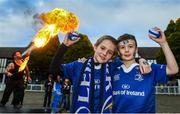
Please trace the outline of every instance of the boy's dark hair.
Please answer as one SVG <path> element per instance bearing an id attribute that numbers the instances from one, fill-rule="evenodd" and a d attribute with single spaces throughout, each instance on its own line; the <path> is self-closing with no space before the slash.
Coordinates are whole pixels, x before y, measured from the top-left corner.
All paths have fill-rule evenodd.
<path id="1" fill-rule="evenodd" d="M 130 34 L 124 34 L 120 36 L 119 36 L 117 40 L 118 43 L 125 40 L 129 40 L 130 39 L 135 41 L 135 45 L 137 48 L 137 42 L 135 36 Z"/>

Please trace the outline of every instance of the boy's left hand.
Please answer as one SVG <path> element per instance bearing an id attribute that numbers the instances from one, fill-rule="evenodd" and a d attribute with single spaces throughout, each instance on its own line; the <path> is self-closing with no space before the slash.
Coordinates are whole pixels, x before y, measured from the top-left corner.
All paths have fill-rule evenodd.
<path id="1" fill-rule="evenodd" d="M 161 31 L 161 29 L 157 27 L 155 27 L 154 30 L 160 32 L 160 37 L 158 38 L 156 38 L 150 35 L 148 35 L 150 39 L 151 39 L 157 43 L 161 45 L 162 45 L 167 42 L 166 39 L 166 37 L 163 31 Z"/>

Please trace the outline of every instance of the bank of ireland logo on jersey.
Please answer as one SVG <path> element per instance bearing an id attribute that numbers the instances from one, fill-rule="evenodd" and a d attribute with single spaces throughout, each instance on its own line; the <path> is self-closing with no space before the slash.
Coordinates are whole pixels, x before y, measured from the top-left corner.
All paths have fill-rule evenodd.
<path id="1" fill-rule="evenodd" d="M 142 75 L 139 73 L 135 75 L 135 80 L 140 81 L 144 80 Z"/>
<path id="2" fill-rule="evenodd" d="M 122 84 L 122 88 L 125 89 L 129 89 L 130 87 L 130 85 L 128 84 Z"/>

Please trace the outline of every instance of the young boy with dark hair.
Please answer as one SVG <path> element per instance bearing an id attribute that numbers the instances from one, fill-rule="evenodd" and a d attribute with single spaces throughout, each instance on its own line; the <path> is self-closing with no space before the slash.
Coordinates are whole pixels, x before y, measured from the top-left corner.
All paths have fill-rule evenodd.
<path id="1" fill-rule="evenodd" d="M 160 38 L 154 38 L 156 37 L 149 36 L 152 40 L 158 43 L 161 47 L 165 55 L 167 65 L 159 64 L 151 64 L 152 71 L 150 73 L 146 74 L 141 74 L 139 65 L 135 60 L 135 55 L 138 51 L 137 44 L 136 40 L 134 36 L 129 34 L 125 34 L 119 37 L 118 40 L 118 50 L 123 63 L 120 67 L 116 68 L 113 73 L 113 112 L 118 113 L 154 113 L 155 111 L 155 87 L 157 83 L 167 83 L 167 79 L 166 75 L 172 75 L 177 73 L 178 71 L 178 66 L 174 56 L 169 46 L 164 33 L 158 28 L 156 26 L 155 30 L 159 32 L 160 32 L 161 36 Z"/>

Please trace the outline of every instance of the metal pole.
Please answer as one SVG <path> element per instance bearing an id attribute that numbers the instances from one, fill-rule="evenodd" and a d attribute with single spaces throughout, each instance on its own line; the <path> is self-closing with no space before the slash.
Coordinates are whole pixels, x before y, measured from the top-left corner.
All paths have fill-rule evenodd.
<path id="1" fill-rule="evenodd" d="M 4 59 L 3 70 L 3 77 L 1 85 L 1 89 L 4 90 L 5 86 L 5 80 L 6 76 L 5 73 L 5 69 L 7 61 L 7 59 Z"/>

